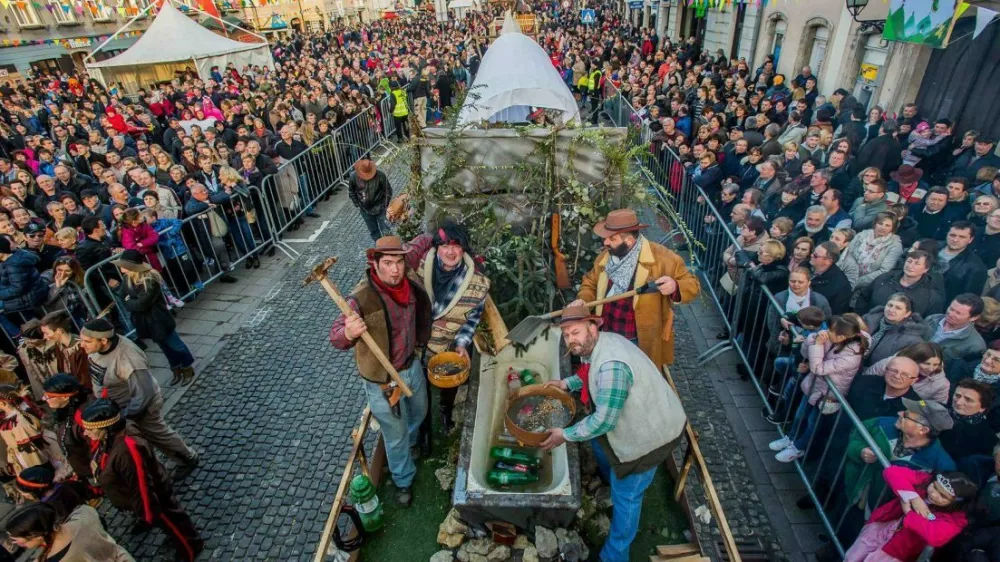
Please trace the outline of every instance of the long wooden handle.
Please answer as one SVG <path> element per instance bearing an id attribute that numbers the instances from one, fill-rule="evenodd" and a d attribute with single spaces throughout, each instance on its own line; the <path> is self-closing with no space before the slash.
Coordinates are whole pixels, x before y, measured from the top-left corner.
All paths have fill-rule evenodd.
<path id="1" fill-rule="evenodd" d="M 376 343 L 370 334 L 366 331 L 361 334 L 362 339 L 399 387 L 405 396 L 410 397 L 413 395 L 412 391 L 393 366 L 391 362 Z M 353 311 L 334 285 L 329 279 L 321 279 L 320 284 L 326 291 L 345 315 Z"/>
<path id="2" fill-rule="evenodd" d="M 585 303 L 586 308 L 591 308 L 608 303 L 635 297 L 640 292 L 636 289 L 633 289 L 633 290 L 617 295 Z M 560 317 L 564 313 L 565 309 L 562 309 L 557 311 L 551 312 L 541 316 L 540 318 L 547 320 Z"/>

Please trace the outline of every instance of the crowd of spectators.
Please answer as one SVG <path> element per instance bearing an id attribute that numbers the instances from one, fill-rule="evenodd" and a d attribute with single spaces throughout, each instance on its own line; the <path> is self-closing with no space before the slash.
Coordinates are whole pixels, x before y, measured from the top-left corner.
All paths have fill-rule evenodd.
<path id="1" fill-rule="evenodd" d="M 808 66 L 792 80 L 776 72 L 770 58 L 754 70 L 743 61 L 696 52 L 688 44 L 633 56 L 632 63 L 607 73 L 631 105 L 633 122 L 647 130 L 653 163 L 668 188 L 679 195 L 681 213 L 711 263 L 705 264 L 732 328 L 718 335 L 739 344 L 749 363 L 738 367 L 743 378 L 755 377 L 770 396 L 762 415 L 783 429 L 783 437 L 769 444 L 778 462 L 802 462 L 850 560 L 915 560 L 925 545 L 937 546 L 942 560 L 1000 560 L 999 518 L 990 513 L 1000 460 L 1000 401 L 994 399 L 1000 387 L 1000 162 L 995 139 L 975 131 L 954 131 L 952 122 L 910 102 L 893 114 L 876 105 L 867 109 L 844 89 L 822 96 Z M 836 394 L 844 397 L 867 431 L 850 423 Z M 889 462 L 885 477 L 874 448 Z M 803 496 L 799 508 L 814 509 L 813 499 Z M 820 558 L 835 553 L 828 543 Z"/>

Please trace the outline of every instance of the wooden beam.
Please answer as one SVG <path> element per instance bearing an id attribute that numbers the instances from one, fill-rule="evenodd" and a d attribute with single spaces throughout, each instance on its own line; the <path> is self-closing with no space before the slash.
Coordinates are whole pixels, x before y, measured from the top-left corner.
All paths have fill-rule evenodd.
<path id="1" fill-rule="evenodd" d="M 656 546 L 657 556 L 660 558 L 671 559 L 680 556 L 695 554 L 701 555 L 701 551 L 697 544 L 687 543 L 687 544 Z"/>
<path id="2" fill-rule="evenodd" d="M 693 454 L 699 470 L 699 476 L 706 495 L 707 502 L 719 528 L 722 539 L 728 555 L 730 562 L 741 562 L 741 557 L 739 553 L 727 519 L 723 510 L 706 463 L 698 444 L 698 438 L 691 425 L 689 417 L 685 425 L 685 430 L 689 444 L 689 449 Z M 663 365 L 662 369 L 668 382 L 675 392 L 680 396 L 672 379 L 667 365 Z"/>
<path id="3" fill-rule="evenodd" d="M 323 562 L 326 557 L 326 552 L 331 541 L 339 514 L 344 502 L 344 497 L 352 477 L 355 461 L 363 444 L 372 416 L 370 408 L 366 406 L 362 413 L 358 431 L 354 432 L 352 446 L 346 462 L 341 480 L 335 495 L 334 502 L 325 524 L 319 545 L 313 562 Z"/>
<path id="4" fill-rule="evenodd" d="M 507 337 L 509 331 L 497 307 L 489 295 L 484 302 L 483 319 L 492 333 L 494 350 L 498 352 L 504 348 L 510 343 Z M 486 352 L 494 356 L 495 353 Z"/>

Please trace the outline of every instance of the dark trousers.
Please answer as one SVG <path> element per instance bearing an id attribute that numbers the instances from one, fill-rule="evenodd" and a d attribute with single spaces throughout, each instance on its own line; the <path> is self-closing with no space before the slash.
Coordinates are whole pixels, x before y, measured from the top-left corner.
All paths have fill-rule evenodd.
<path id="1" fill-rule="evenodd" d="M 204 548 L 204 543 L 189 516 L 172 496 L 165 498 L 160 498 L 160 511 L 155 515 L 153 524 L 164 532 L 171 541 L 183 560 L 193 562 L 198 554 Z"/>
<path id="2" fill-rule="evenodd" d="M 408 118 L 408 116 L 398 117 L 393 115 L 393 120 L 394 120 L 396 129 L 395 134 L 397 141 L 401 143 L 410 136 Z"/>
<path id="3" fill-rule="evenodd" d="M 361 209 L 360 213 L 369 231 L 371 238 L 375 241 L 382 237 L 390 234 L 392 232 L 383 212 L 377 215 L 371 215 Z"/>
<path id="4" fill-rule="evenodd" d="M 192 366 L 195 361 L 189 349 L 179 336 L 176 331 L 172 331 L 169 335 L 160 340 L 153 340 L 157 343 L 167 359 L 171 369 L 177 369 Z"/>

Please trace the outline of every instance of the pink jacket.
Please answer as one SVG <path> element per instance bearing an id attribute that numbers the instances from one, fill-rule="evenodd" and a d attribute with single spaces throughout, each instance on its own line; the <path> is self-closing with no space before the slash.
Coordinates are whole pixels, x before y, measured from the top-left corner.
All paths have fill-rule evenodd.
<path id="1" fill-rule="evenodd" d="M 948 543 L 962 531 L 968 523 L 966 513 L 959 511 L 941 511 L 933 505 L 928 504 L 935 517 L 934 521 L 926 519 L 915 511 L 911 511 L 904 516 L 900 501 L 891 501 L 875 509 L 869 522 L 887 522 L 902 519 L 902 525 L 881 550 L 887 554 L 903 562 L 912 562 L 917 560 L 926 545 L 938 548 Z M 898 495 L 902 492 L 908 492 L 926 499 L 926 488 L 933 478 L 931 474 L 900 466 L 888 466 L 882 474 L 887 485 Z"/>
<path id="2" fill-rule="evenodd" d="M 803 353 L 808 358 L 809 372 L 799 385 L 803 392 L 809 394 L 809 404 L 815 406 L 827 392 L 829 380 L 845 397 L 850 387 L 851 383 L 862 365 L 863 357 L 860 347 L 857 343 L 852 343 L 838 352 L 834 350 L 834 345 L 828 341 L 821 345 L 815 342 L 816 334 L 811 334 L 803 345 Z M 868 333 L 863 333 L 864 337 L 868 337 Z"/>
<path id="3" fill-rule="evenodd" d="M 122 246 L 126 249 L 133 249 L 142 253 L 152 267 L 157 271 L 161 271 L 162 267 L 157 256 L 157 244 L 159 240 L 159 235 L 150 225 L 142 223 L 137 226 L 123 228 L 121 232 Z"/>

